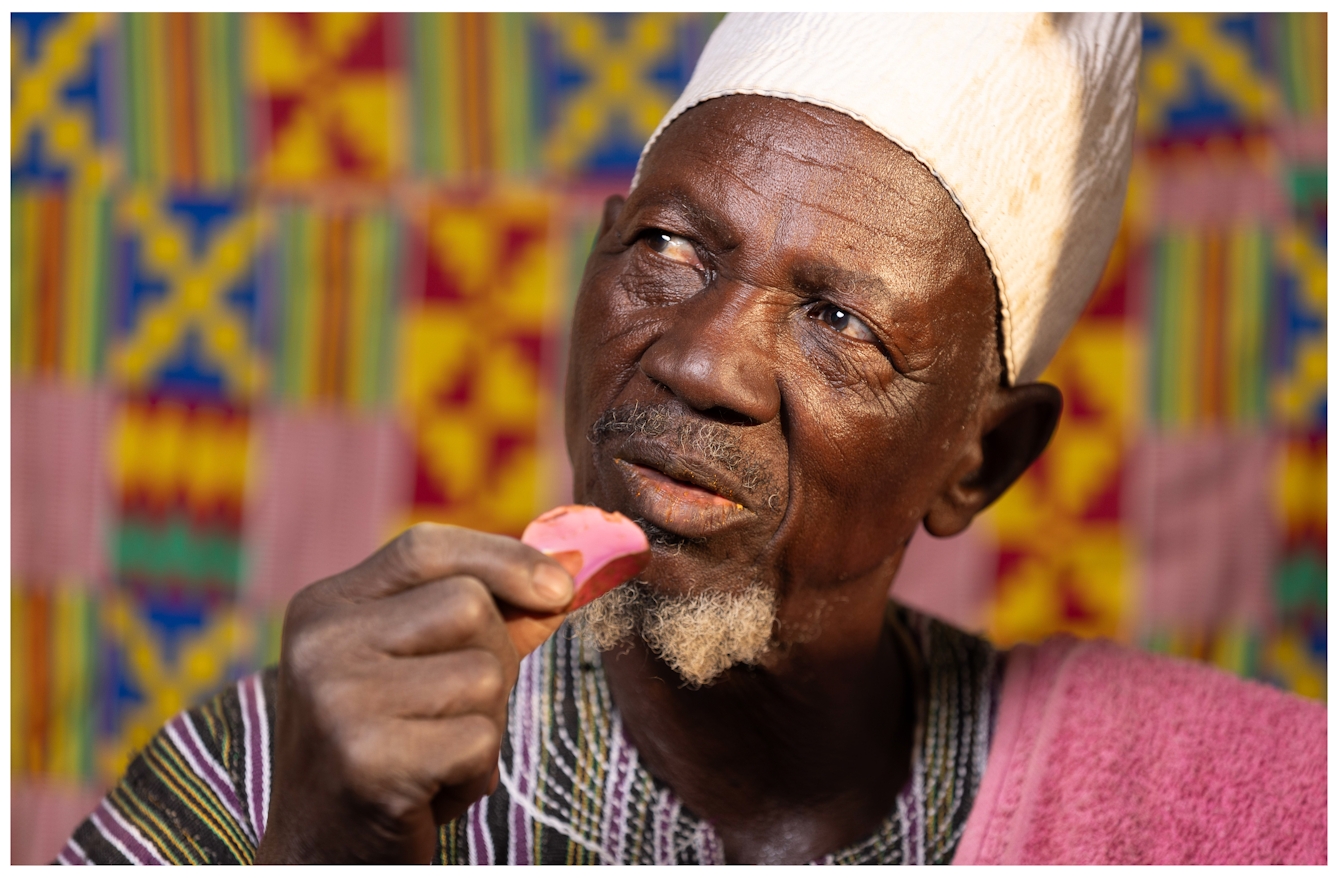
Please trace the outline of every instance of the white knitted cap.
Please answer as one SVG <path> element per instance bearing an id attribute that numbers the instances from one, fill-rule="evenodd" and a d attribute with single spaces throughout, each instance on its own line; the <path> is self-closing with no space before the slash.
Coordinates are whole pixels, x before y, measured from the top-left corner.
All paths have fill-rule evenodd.
<path id="1" fill-rule="evenodd" d="M 1096 287 L 1119 226 L 1132 153 L 1140 37 L 1138 14 L 1068 14 L 730 13 L 710 37 L 688 85 L 647 143 L 641 159 L 670 122 L 697 103 L 731 94 L 765 95 L 817 104 L 852 116 L 908 151 L 936 175 L 960 207 L 987 254 L 998 286 L 1008 382 L 1033 381 L 1046 366 Z"/>

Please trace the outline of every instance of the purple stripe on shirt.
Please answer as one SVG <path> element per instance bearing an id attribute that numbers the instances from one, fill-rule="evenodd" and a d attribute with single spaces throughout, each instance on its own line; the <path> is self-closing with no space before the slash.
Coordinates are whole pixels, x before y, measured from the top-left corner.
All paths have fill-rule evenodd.
<path id="1" fill-rule="evenodd" d="M 523 809 L 518 803 L 513 802 L 510 804 L 512 832 L 511 844 L 513 855 L 511 859 L 513 865 L 530 865 L 529 849 L 530 845 L 528 818 Z"/>
<path id="2" fill-rule="evenodd" d="M 187 714 L 180 714 L 169 723 L 169 729 L 175 742 L 197 772 L 224 804 L 230 815 L 244 825 L 246 822 L 245 811 L 232 786 L 231 782 L 197 741 L 193 725 Z"/>
<path id="3" fill-rule="evenodd" d="M 270 727 L 261 673 L 252 675 L 254 703 L 259 717 L 260 745 L 255 755 L 258 767 L 258 775 L 261 781 L 261 797 L 260 820 L 258 836 L 262 838 L 266 829 L 271 787 L 271 774 Z"/>
<path id="4" fill-rule="evenodd" d="M 629 796 L 629 784 L 632 778 L 633 751 L 630 742 L 623 738 L 620 725 L 613 735 L 619 745 L 612 759 L 613 765 L 610 774 L 610 783 L 606 786 L 607 804 L 609 819 L 604 841 L 606 847 L 612 842 L 610 851 L 619 863 L 625 858 L 624 848 L 626 832 L 625 822 Z"/>
<path id="5" fill-rule="evenodd" d="M 518 741 L 513 739 L 513 751 L 515 758 L 516 797 L 529 799 L 536 766 L 532 749 L 536 741 L 537 730 L 535 726 L 535 700 L 538 694 L 535 678 L 536 662 L 528 659 L 522 666 L 517 685 L 515 702 L 520 736 Z M 530 865 L 531 827 L 529 817 L 517 801 L 511 801 L 511 862 L 517 865 Z"/>
<path id="6" fill-rule="evenodd" d="M 653 834 L 655 846 L 655 864 L 660 865 L 673 865 L 676 861 L 673 848 L 674 810 L 666 790 L 660 797 L 654 808 L 654 823 Z"/>
<path id="7" fill-rule="evenodd" d="M 257 839 L 263 837 L 264 817 L 262 803 L 263 791 L 262 764 L 259 757 L 262 747 L 260 724 L 263 720 L 258 711 L 251 688 L 253 677 L 248 677 L 238 683 L 239 692 L 244 721 L 246 762 L 246 782 L 252 822 Z"/>
<path id="8" fill-rule="evenodd" d="M 489 797 L 485 796 L 472 806 L 467 813 L 471 836 L 471 865 L 493 865 L 492 845 L 486 822 L 486 811 Z"/>
<path id="9" fill-rule="evenodd" d="M 117 842 L 124 851 L 129 853 L 131 859 L 136 860 L 141 864 L 163 864 L 163 859 L 134 833 L 127 828 L 129 821 L 123 821 L 120 814 L 113 809 L 105 798 L 94 812 L 99 827 L 110 840 Z"/>
<path id="10" fill-rule="evenodd" d="M 725 861 L 723 846 L 710 823 L 703 820 L 699 828 L 699 854 L 702 865 L 724 865 Z"/>
<path id="11" fill-rule="evenodd" d="M 58 860 L 67 865 L 86 865 L 87 863 L 82 851 L 74 841 L 70 839 L 65 844 L 57 858 Z"/>

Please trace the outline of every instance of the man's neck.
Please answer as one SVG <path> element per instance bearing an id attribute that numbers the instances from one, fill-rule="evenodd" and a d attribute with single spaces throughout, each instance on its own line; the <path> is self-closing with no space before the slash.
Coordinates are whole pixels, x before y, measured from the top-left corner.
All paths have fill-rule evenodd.
<path id="1" fill-rule="evenodd" d="M 885 620 L 883 600 L 866 607 L 844 606 L 841 618 L 826 618 L 820 638 L 774 650 L 760 667 L 731 669 L 712 685 L 692 690 L 639 640 L 603 655 L 611 690 L 629 735 L 650 772 L 669 786 L 691 811 L 711 821 L 721 836 L 730 862 L 807 862 L 870 835 L 891 812 L 896 795 L 909 777 L 914 723 L 914 684 L 911 660 Z"/>

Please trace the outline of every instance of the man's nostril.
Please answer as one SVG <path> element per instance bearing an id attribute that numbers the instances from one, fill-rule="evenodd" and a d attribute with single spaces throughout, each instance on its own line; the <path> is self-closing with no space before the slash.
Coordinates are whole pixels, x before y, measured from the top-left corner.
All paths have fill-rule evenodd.
<path id="1" fill-rule="evenodd" d="M 759 420 L 724 406 L 714 406 L 702 412 L 703 415 L 715 421 L 734 426 L 758 426 Z"/>

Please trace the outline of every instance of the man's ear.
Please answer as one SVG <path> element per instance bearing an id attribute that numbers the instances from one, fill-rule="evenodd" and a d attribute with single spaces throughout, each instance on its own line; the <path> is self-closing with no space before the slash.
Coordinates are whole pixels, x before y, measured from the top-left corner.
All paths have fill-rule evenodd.
<path id="1" fill-rule="evenodd" d="M 955 468 L 942 493 L 934 499 L 924 518 L 924 527 L 932 534 L 940 537 L 951 536 L 964 530 L 978 513 L 1000 496 L 1030 465 L 1047 446 L 1062 411 L 1063 401 L 1059 388 L 1043 383 L 1032 383 L 1014 387 L 997 387 L 987 401 L 980 436 L 972 443 Z"/>
<path id="2" fill-rule="evenodd" d="M 595 238 L 595 243 L 602 239 L 613 227 L 621 213 L 626 200 L 623 196 L 615 194 L 610 196 L 605 200 L 600 223 Z"/>

